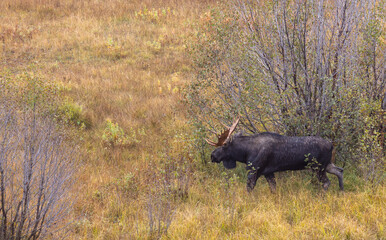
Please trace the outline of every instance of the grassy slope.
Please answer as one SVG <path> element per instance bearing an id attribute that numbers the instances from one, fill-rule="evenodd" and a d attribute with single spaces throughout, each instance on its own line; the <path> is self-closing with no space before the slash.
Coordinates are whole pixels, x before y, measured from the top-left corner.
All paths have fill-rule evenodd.
<path id="1" fill-rule="evenodd" d="M 182 89 L 191 77 L 190 59 L 186 54 L 185 42 L 194 31 L 192 25 L 212 3 L 193 1 L 131 1 L 117 0 L 105 1 L 87 0 L 83 1 L 35 0 L 4 0 L 0 3 L 1 71 L 7 70 L 16 74 L 31 69 L 43 78 L 61 87 L 68 98 L 82 108 L 82 117 L 91 123 L 91 128 L 76 131 L 82 141 L 83 158 L 76 190 L 78 197 L 73 215 L 75 220 L 70 239 L 108 239 L 147 238 L 149 229 L 148 211 L 149 189 L 156 189 L 157 166 L 165 160 L 163 153 L 167 150 L 173 156 L 184 152 L 187 129 L 185 108 L 180 103 Z M 187 198 L 172 201 L 176 211 L 165 239 L 289 239 L 385 239 L 385 190 L 383 186 L 374 191 L 370 190 L 365 186 L 357 187 L 355 178 L 346 177 L 347 191 L 343 194 L 337 193 L 337 181 L 333 179 L 330 192 L 324 194 L 312 184 L 308 175 L 288 173 L 278 177 L 278 194 L 271 195 L 263 178 L 259 180 L 257 189 L 250 195 L 246 193 L 244 179 L 234 181 L 226 180 L 233 172 L 222 173 L 221 168 L 210 165 L 206 169 L 198 162 L 194 167 Z M 128 133 L 134 132 L 140 143 L 111 148 L 103 144 L 102 137 L 106 119 L 110 119 Z"/>

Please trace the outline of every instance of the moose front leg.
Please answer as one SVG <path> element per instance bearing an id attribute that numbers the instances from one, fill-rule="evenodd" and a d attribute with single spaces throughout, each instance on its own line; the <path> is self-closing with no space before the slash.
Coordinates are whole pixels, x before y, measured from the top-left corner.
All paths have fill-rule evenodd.
<path id="1" fill-rule="evenodd" d="M 256 184 L 257 178 L 258 180 L 257 171 L 255 170 L 250 170 L 248 174 L 247 185 L 247 191 L 250 192 L 253 190 Z"/>
<path id="2" fill-rule="evenodd" d="M 251 165 L 247 167 L 248 174 L 247 185 L 247 191 L 250 192 L 253 190 L 259 177 L 261 176 L 261 171 L 257 171 L 259 170 L 258 166 L 257 168 Z"/>
<path id="3" fill-rule="evenodd" d="M 257 156 L 252 156 L 247 162 L 248 179 L 247 182 L 247 191 L 250 192 L 252 191 L 256 184 L 257 179 L 260 177 L 266 164 L 267 158 L 267 151 L 260 151 Z"/>

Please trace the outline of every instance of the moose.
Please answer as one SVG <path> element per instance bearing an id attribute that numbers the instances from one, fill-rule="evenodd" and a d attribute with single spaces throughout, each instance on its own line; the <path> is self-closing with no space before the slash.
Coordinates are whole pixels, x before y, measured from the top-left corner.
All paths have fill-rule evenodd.
<path id="1" fill-rule="evenodd" d="M 332 164 L 333 148 L 332 143 L 320 137 L 315 136 L 295 137 L 284 136 L 279 134 L 268 132 L 261 133 L 250 136 L 244 136 L 240 133 L 230 137 L 236 128 L 240 118 L 238 118 L 231 127 L 225 125 L 226 129 L 223 133 L 218 136 L 218 142 L 216 143 L 210 140 L 206 139 L 207 143 L 217 148 L 212 152 L 211 157 L 212 162 L 218 163 L 223 162 L 224 168 L 231 169 L 236 167 L 236 161 L 246 164 L 246 168 L 248 172 L 247 187 L 247 191 L 251 192 L 255 186 L 258 178 L 262 175 L 264 175 L 273 194 L 276 190 L 275 172 L 291 170 L 297 170 L 310 169 L 317 173 L 318 180 L 323 184 L 324 191 L 328 189 L 330 182 L 325 172 L 336 175 L 339 181 L 339 187 L 343 192 L 343 169 Z"/>

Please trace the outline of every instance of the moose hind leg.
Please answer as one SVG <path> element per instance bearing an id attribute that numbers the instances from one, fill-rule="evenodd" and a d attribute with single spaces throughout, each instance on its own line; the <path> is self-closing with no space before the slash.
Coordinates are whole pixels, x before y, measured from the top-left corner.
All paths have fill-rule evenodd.
<path id="1" fill-rule="evenodd" d="M 335 165 L 331 163 L 327 165 L 326 170 L 328 173 L 336 175 L 339 181 L 339 184 L 340 190 L 344 191 L 342 190 L 344 190 L 343 181 L 343 169 L 335 166 Z"/>
<path id="2" fill-rule="evenodd" d="M 275 193 L 276 191 L 276 183 L 274 173 L 269 174 L 265 175 L 265 177 L 269 185 L 271 192 L 271 193 Z"/>

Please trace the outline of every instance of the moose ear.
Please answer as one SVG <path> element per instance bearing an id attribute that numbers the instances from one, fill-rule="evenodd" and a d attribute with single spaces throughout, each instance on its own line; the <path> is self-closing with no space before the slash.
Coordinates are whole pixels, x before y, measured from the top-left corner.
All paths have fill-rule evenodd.
<path id="1" fill-rule="evenodd" d="M 236 167 L 236 161 L 235 161 L 229 160 L 231 161 L 223 161 L 223 164 L 226 169 L 232 169 Z"/>
<path id="2" fill-rule="evenodd" d="M 243 136 L 243 132 L 241 131 L 237 132 L 237 133 L 233 135 L 233 139 L 234 138 L 238 137 Z"/>

